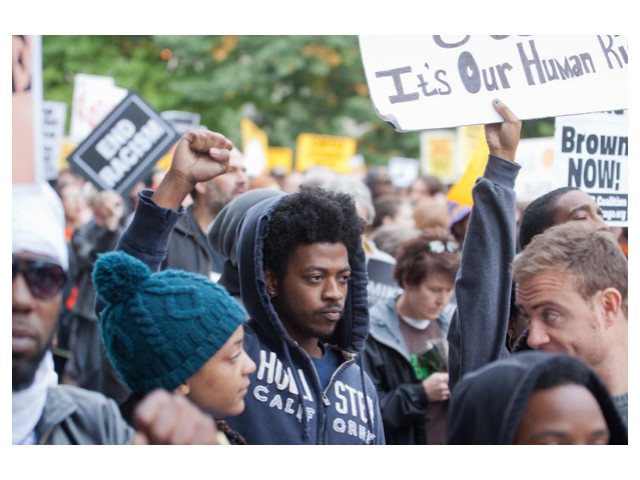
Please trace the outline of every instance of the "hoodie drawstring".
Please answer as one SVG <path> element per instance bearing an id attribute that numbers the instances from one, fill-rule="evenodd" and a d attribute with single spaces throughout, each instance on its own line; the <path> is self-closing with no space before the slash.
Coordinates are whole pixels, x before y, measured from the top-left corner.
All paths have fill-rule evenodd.
<path id="1" fill-rule="evenodd" d="M 304 397 L 302 385 L 302 382 L 300 378 L 296 367 L 291 358 L 290 351 L 287 342 L 283 338 L 282 345 L 288 364 L 292 366 L 292 379 L 296 384 L 300 400 L 301 410 L 301 417 L 303 424 L 303 440 L 309 440 L 310 436 L 309 429 L 309 422 L 307 418 L 306 410 L 304 401 Z"/>
<path id="2" fill-rule="evenodd" d="M 362 354 L 357 354 L 357 359 L 356 363 L 358 364 L 360 371 L 360 376 L 364 398 L 365 408 L 367 415 L 367 420 L 373 434 L 374 431 L 373 418 L 373 414 L 370 409 L 370 405 L 368 401 L 368 397 L 366 391 L 365 371 L 362 360 Z M 377 391 L 373 393 L 377 395 Z"/>

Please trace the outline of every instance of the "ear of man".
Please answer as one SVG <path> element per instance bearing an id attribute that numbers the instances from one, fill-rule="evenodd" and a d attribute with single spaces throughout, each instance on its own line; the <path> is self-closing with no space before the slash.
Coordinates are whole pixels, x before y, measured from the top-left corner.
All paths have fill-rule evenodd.
<path id="1" fill-rule="evenodd" d="M 270 296 L 276 296 L 278 291 L 278 284 L 277 277 L 270 268 L 265 268 L 264 273 L 267 286 L 267 291 Z"/>
<path id="2" fill-rule="evenodd" d="M 622 309 L 622 295 L 616 288 L 608 287 L 600 292 L 602 307 L 604 314 L 605 327 L 610 328 L 615 325 L 616 321 L 621 317 Z"/>

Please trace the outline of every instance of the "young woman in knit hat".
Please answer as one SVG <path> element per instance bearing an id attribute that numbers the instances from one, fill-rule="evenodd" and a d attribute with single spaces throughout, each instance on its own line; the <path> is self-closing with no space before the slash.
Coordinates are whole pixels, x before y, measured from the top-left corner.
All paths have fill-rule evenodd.
<path id="1" fill-rule="evenodd" d="M 107 304 L 100 314 L 100 329 L 107 357 L 124 382 L 133 392 L 129 405 L 155 387 L 183 394 L 200 408 L 216 417 L 218 426 L 230 444 L 243 444 L 244 439 L 230 430 L 222 418 L 242 413 L 250 376 L 256 369 L 256 365 L 243 350 L 243 335 L 244 309 L 223 288 L 203 276 L 180 270 L 167 270 L 154 274 L 146 264 L 123 252 L 111 252 L 100 256 L 94 268 L 93 278 L 98 296 Z"/>

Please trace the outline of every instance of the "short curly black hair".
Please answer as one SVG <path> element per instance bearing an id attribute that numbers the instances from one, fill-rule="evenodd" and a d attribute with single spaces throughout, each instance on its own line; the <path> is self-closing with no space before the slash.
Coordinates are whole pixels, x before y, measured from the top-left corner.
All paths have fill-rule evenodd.
<path id="1" fill-rule="evenodd" d="M 565 194 L 579 188 L 571 187 L 560 187 L 545 194 L 537 198 L 529 204 L 522 214 L 520 225 L 519 238 L 520 249 L 523 249 L 532 241 L 533 237 L 543 232 L 554 225 L 553 215 L 557 200 Z"/>
<path id="2" fill-rule="evenodd" d="M 264 247 L 264 266 L 272 270 L 277 278 L 284 278 L 289 258 L 297 246 L 318 243 L 343 243 L 347 248 L 350 265 L 355 263 L 362 240 L 361 236 L 365 227 L 365 222 L 357 213 L 354 200 L 350 194 L 329 191 L 319 187 L 302 186 L 299 191 L 288 196 L 278 206 L 269 222 Z"/>

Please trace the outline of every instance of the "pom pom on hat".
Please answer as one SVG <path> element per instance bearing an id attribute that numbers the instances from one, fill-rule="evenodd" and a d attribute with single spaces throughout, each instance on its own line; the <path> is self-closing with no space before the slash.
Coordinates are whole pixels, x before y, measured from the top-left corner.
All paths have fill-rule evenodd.
<path id="1" fill-rule="evenodd" d="M 118 303 L 123 302 L 133 295 L 152 274 L 151 269 L 141 261 L 123 252 L 109 252 L 98 256 L 93 273 L 93 282 L 95 286 L 97 294 L 107 303 Z"/>
<path id="2" fill-rule="evenodd" d="M 123 252 L 112 252 L 101 256 L 94 267 L 93 278 L 96 291 L 107 304 L 100 314 L 100 330 L 106 354 L 112 365 L 130 389 L 138 394 L 145 394 L 155 388 L 162 388 L 172 391 L 191 377 L 223 346 L 245 319 L 244 308 L 222 287 L 212 282 L 205 276 L 180 270 L 167 270 L 154 273 L 142 262 Z"/>

